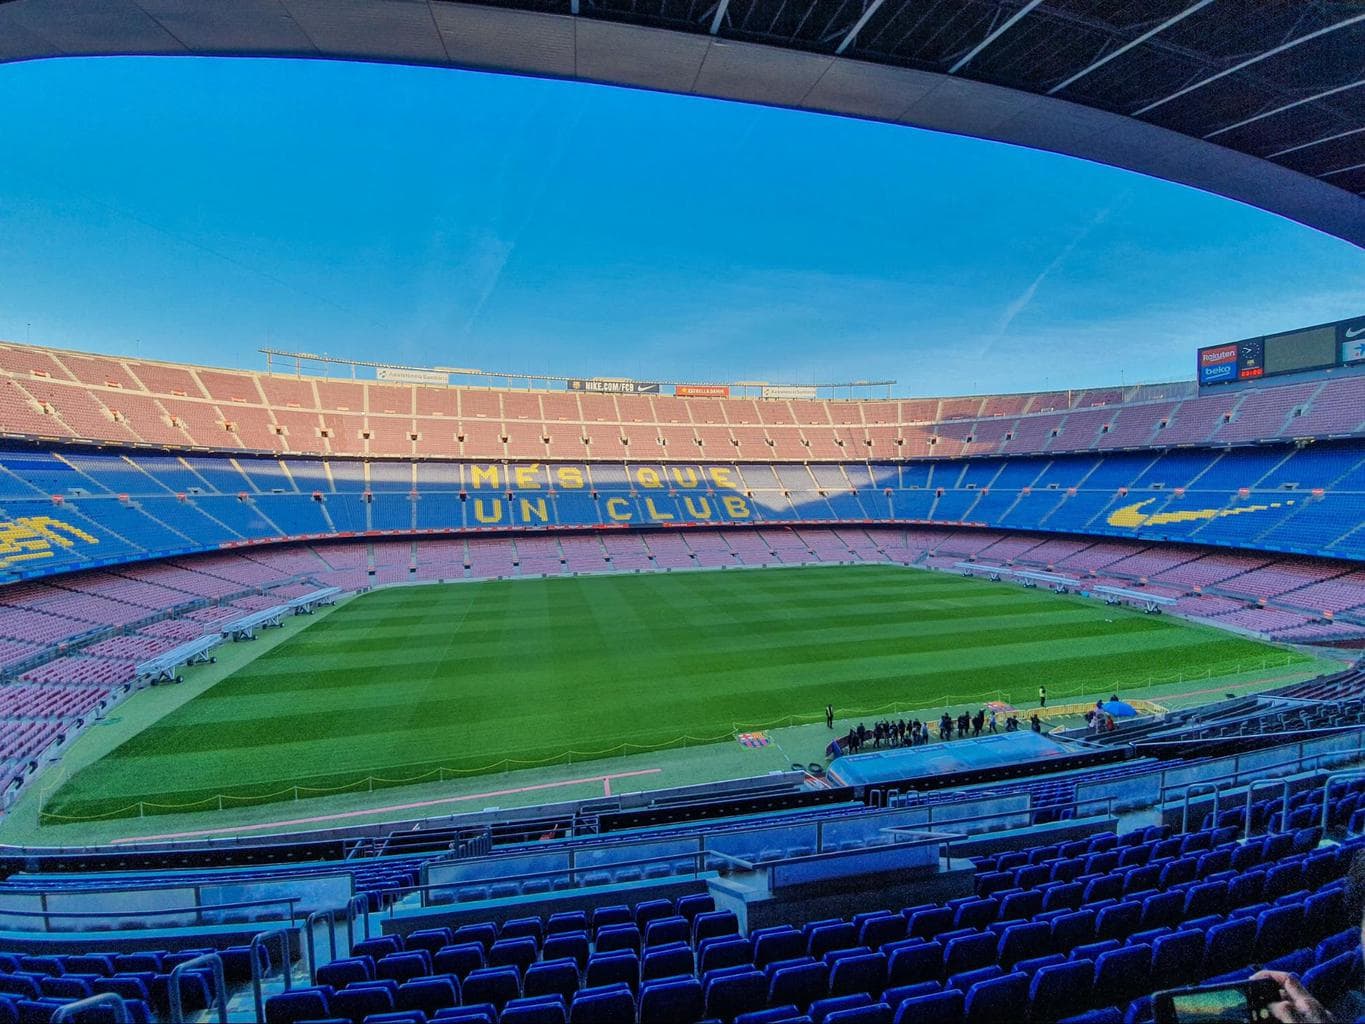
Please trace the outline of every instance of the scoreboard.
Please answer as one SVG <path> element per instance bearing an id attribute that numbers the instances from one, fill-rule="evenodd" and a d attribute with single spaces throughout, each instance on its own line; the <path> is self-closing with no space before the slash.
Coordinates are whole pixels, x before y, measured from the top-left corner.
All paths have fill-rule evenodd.
<path id="1" fill-rule="evenodd" d="M 1355 363 L 1365 364 L 1365 316 L 1282 333 L 1200 348 L 1197 353 L 1197 381 L 1201 387 L 1293 373 L 1332 368 Z"/>

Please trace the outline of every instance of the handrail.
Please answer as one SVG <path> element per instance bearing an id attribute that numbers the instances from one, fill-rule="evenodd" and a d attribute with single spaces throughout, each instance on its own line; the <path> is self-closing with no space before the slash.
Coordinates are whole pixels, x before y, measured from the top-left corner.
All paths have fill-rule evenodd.
<path id="1" fill-rule="evenodd" d="M 170 1008 L 170 1021 L 183 1021 L 187 1019 L 183 1011 L 181 987 L 181 978 L 192 969 L 204 966 L 210 967 L 213 973 L 214 989 L 214 997 L 218 1010 L 219 1024 L 228 1024 L 228 1013 L 225 977 L 221 957 L 216 953 L 206 953 L 176 965 L 171 972 L 168 985 Z"/>
<path id="2" fill-rule="evenodd" d="M 278 937 L 281 945 L 281 961 L 285 992 L 291 990 L 292 976 L 290 929 L 276 929 L 254 935 L 250 943 L 248 952 L 251 966 L 251 978 L 257 1021 L 265 1021 L 263 991 L 258 950 L 264 948 L 266 941 L 271 938 Z"/>
<path id="3" fill-rule="evenodd" d="M 699 876 L 707 871 L 706 862 L 710 857 L 735 864 L 746 870 L 754 870 L 756 862 L 713 848 L 698 849 L 583 866 L 576 863 L 577 849 L 562 850 L 568 859 L 565 866 L 534 871 L 518 872 L 511 877 L 521 880 L 567 876 L 574 879 L 586 871 L 607 870 L 686 860 L 692 861 L 691 875 Z M 1030 800 L 1029 805 L 985 814 L 946 817 L 936 821 L 933 812 L 961 806 L 969 801 L 926 804 L 887 810 L 878 813 L 887 815 L 912 810 L 924 810 L 927 820 L 916 825 L 868 827 L 880 831 L 901 827 L 924 830 L 942 826 L 956 829 L 975 823 L 1026 816 L 1031 827 L 1036 813 L 1075 806 L 1075 801 L 1062 801 L 1034 806 Z M 504 873 L 478 877 L 459 878 L 433 883 L 428 881 L 389 890 L 400 895 L 421 894 L 421 906 L 443 905 L 429 902 L 432 890 L 449 891 L 464 886 L 482 885 L 510 877 Z M 1113 816 L 1116 796 L 1088 798 L 1087 804 L 1103 803 L 1106 811 L 1086 817 Z M 803 823 L 818 825 L 819 844 L 816 853 L 824 853 L 824 835 L 826 827 L 839 823 L 837 818 Z M 1002 794 L 979 799 L 1005 799 L 1023 794 Z M 784 826 L 766 826 L 752 831 L 755 835 Z M 387 911 L 389 918 L 395 915 L 395 904 L 390 904 Z M 686 836 L 690 840 L 702 841 L 706 837 Z M 861 816 L 860 820 L 867 821 L 869 816 Z"/>
<path id="4" fill-rule="evenodd" d="M 203 924 L 202 913 L 282 904 L 287 906 L 288 918 L 292 923 L 298 916 L 295 906 L 299 901 L 299 897 L 279 897 L 262 900 L 156 910 L 118 911 L 45 911 L 0 907 L 0 916 L 41 918 L 45 922 L 52 918 L 97 919 L 168 916 L 172 915 L 195 914 L 199 925 Z M 51 932 L 45 926 L 43 932 Z"/>
<path id="5" fill-rule="evenodd" d="M 312 912 L 308 916 L 305 923 L 305 935 L 310 983 L 315 984 L 317 964 L 315 938 L 315 927 L 318 920 L 325 920 L 328 926 L 329 943 L 331 955 L 331 961 L 337 960 L 338 950 L 336 932 L 336 911 L 325 909 Z"/>
<path id="6" fill-rule="evenodd" d="M 1211 793 L 1215 794 L 1215 808 L 1216 806 L 1216 795 L 1218 791 L 1218 786 L 1211 782 L 1189 784 L 1186 788 L 1184 794 L 1182 817 L 1182 832 L 1189 832 L 1189 824 L 1190 800 L 1196 790 L 1200 791 L 1200 795 Z"/>
<path id="7" fill-rule="evenodd" d="M 358 918 L 363 924 L 365 940 L 370 938 L 369 905 L 368 895 L 361 893 L 351 897 L 346 906 L 347 940 L 347 952 L 354 947 L 356 941 L 355 930 L 355 923 Z"/>
<path id="8" fill-rule="evenodd" d="M 1358 778 L 1365 777 L 1365 768 L 1358 768 L 1354 769 L 1347 769 L 1330 774 L 1324 779 L 1321 827 L 1325 837 L 1329 824 L 1329 805 L 1330 793 L 1333 783 L 1350 778 Z"/>
<path id="9" fill-rule="evenodd" d="M 1287 831 L 1289 812 L 1289 780 L 1285 778 L 1254 780 L 1247 785 L 1245 797 L 1244 839 L 1249 839 L 1251 835 L 1252 820 L 1251 816 L 1254 792 L 1258 789 L 1262 789 L 1268 786 L 1277 787 L 1281 790 L 1281 831 Z M 1268 821 L 1266 833 L 1270 832 Z"/>
<path id="10" fill-rule="evenodd" d="M 106 1007 L 112 1007 L 113 1024 L 130 1024 L 131 1018 L 125 1000 L 114 993 L 101 993 L 62 1005 L 55 1010 L 50 1019 L 53 1024 L 65 1024 L 69 1021 L 77 1020 L 85 1011 Z"/>

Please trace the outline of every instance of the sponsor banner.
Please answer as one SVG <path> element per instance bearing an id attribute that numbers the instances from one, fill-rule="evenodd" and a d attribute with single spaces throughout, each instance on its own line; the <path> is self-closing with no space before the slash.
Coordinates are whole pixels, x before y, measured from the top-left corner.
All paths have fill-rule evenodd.
<path id="1" fill-rule="evenodd" d="M 761 394 L 764 399 L 817 399 L 817 388 L 813 386 L 763 386 Z"/>
<path id="2" fill-rule="evenodd" d="M 609 394 L 659 394 L 662 386 L 657 382 L 643 382 L 619 379 L 582 379 L 572 378 L 567 380 L 567 388 L 572 391 Z"/>
<path id="3" fill-rule="evenodd" d="M 444 372 L 425 370 L 389 367 L 378 367 L 376 371 L 376 378 L 381 381 L 410 384 L 448 385 L 450 376 Z"/>
<path id="4" fill-rule="evenodd" d="M 1264 375 L 1264 338 L 1259 338 L 1243 340 L 1238 343 L 1238 379 L 1258 378 Z"/>
<path id="5" fill-rule="evenodd" d="M 1351 321 L 1347 321 L 1338 325 L 1338 337 L 1339 359 L 1342 364 L 1347 364 L 1365 361 L 1365 318 Z"/>
<path id="6" fill-rule="evenodd" d="M 1235 343 L 1198 349 L 1198 383 L 1202 385 L 1231 381 L 1235 378 L 1237 369 L 1238 347 Z"/>
<path id="7" fill-rule="evenodd" d="M 699 385 L 679 384 L 674 386 L 674 393 L 676 397 L 726 398 L 730 397 L 730 387 L 723 385 Z"/>

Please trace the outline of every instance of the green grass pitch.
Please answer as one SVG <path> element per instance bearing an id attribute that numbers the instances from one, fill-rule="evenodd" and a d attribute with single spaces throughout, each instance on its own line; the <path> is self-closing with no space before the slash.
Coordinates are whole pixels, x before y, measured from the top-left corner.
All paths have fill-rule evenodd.
<path id="1" fill-rule="evenodd" d="M 599 757 L 691 743 L 728 741 L 735 731 L 820 719 L 826 702 L 849 714 L 975 702 L 1005 694 L 1024 706 L 1046 680 L 1055 701 L 1126 679 L 1135 684 L 1246 667 L 1269 653 L 1267 646 L 1168 617 L 1147 616 L 1049 592 L 893 567 L 820 568 L 632 575 L 409 587 L 377 591 L 351 601 L 154 724 L 66 782 L 44 809 L 53 821 L 147 812 L 259 802 L 347 787 L 354 789 Z"/>

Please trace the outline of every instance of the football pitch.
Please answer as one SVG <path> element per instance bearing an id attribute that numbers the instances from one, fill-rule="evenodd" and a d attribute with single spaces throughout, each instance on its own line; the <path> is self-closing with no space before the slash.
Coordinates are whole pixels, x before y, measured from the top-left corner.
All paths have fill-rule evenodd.
<path id="1" fill-rule="evenodd" d="M 357 597 L 253 660 L 74 775 L 48 800 L 42 814 L 53 822 L 217 809 L 580 761 L 707 743 L 733 743 L 737 733 L 821 720 L 827 702 L 844 718 L 921 712 L 1000 699 L 1028 707 L 1045 681 L 1053 703 L 1115 689 L 1136 697 L 1147 686 L 1252 669 L 1269 656 L 1279 667 L 1312 659 L 1168 616 L 1147 616 L 1090 600 L 938 573 L 868 566 L 645 574 L 387 588 Z"/>

